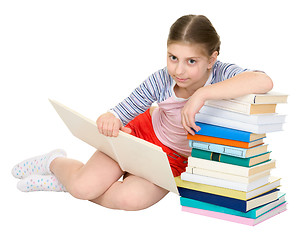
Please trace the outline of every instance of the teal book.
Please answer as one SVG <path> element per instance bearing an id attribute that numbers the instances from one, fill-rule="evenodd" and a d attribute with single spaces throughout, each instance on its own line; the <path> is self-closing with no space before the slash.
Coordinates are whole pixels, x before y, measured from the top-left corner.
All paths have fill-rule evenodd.
<path id="1" fill-rule="evenodd" d="M 278 193 L 278 199 L 275 201 L 251 210 L 247 212 L 243 212 L 224 207 L 192 199 L 181 197 L 180 198 L 180 202 L 182 206 L 190 207 L 200 209 L 216 212 L 228 214 L 242 217 L 255 219 L 259 217 L 269 211 L 275 208 L 284 203 L 285 203 L 285 193 Z"/>
<path id="2" fill-rule="evenodd" d="M 224 145 L 198 141 L 193 140 L 189 140 L 189 147 L 207 151 L 219 153 L 223 154 L 242 158 L 246 158 L 262 154 L 268 151 L 267 150 L 268 145 L 266 144 L 246 149 L 247 148 L 241 148 Z"/>
<path id="3" fill-rule="evenodd" d="M 212 152 L 204 150 L 193 148 L 192 151 L 191 156 L 194 157 L 209 160 L 236 165 L 247 167 L 250 167 L 269 160 L 270 158 L 270 152 L 266 152 L 259 155 L 254 156 L 247 158 L 242 158 L 228 155 L 219 153 Z"/>

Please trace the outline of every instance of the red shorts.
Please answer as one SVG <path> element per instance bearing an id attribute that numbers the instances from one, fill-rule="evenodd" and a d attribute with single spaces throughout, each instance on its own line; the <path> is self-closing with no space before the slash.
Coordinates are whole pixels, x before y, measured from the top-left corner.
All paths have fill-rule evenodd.
<path id="1" fill-rule="evenodd" d="M 173 175 L 175 177 L 179 176 L 182 172 L 184 172 L 187 165 L 188 160 L 187 158 L 182 156 L 175 151 L 166 146 L 162 144 L 156 136 L 153 128 L 151 116 L 149 111 L 148 109 L 145 113 L 141 114 L 127 124 L 126 127 L 130 128 L 132 130 L 131 135 L 135 136 L 142 139 L 152 143 L 161 147 L 162 149 L 167 155 Z"/>

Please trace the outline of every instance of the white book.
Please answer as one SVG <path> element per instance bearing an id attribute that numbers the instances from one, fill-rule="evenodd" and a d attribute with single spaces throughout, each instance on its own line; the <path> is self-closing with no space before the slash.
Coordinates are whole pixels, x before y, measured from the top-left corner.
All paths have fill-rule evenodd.
<path id="1" fill-rule="evenodd" d="M 200 109 L 199 113 L 213 116 L 222 118 L 226 120 L 231 120 L 252 124 L 270 124 L 285 123 L 285 121 L 286 115 L 276 114 L 278 113 L 264 114 L 247 115 L 239 113 L 238 113 L 225 110 L 209 106 L 205 106 Z"/>
<path id="2" fill-rule="evenodd" d="M 273 91 L 270 91 L 270 92 L 263 94 L 249 94 L 241 97 L 235 98 L 235 100 L 249 103 L 254 104 L 272 104 L 287 103 L 288 94 L 285 94 Z"/>
<path id="3" fill-rule="evenodd" d="M 247 184 L 269 175 L 270 175 L 270 170 L 264 171 L 253 175 L 248 177 L 240 176 L 226 173 L 209 170 L 201 168 L 187 166 L 186 168 L 186 172 L 192 174 L 205 176 L 222 179 L 230 181 L 238 182 Z"/>
<path id="4" fill-rule="evenodd" d="M 275 113 L 276 108 L 276 104 L 253 104 L 245 102 L 235 100 L 235 99 L 226 100 L 222 99 L 224 100 L 210 100 L 206 101 L 204 105 L 207 106 L 215 107 L 221 109 L 244 114 L 248 115 L 261 114 L 268 114 Z"/>
<path id="5" fill-rule="evenodd" d="M 195 121 L 219 126 L 249 132 L 260 134 L 272 132 L 281 131 L 283 130 L 283 124 L 281 123 L 265 124 L 255 124 L 237 121 L 235 120 L 227 119 L 223 117 L 219 117 L 206 114 L 202 113 L 198 113 L 195 117 Z M 253 115 L 250 115 L 251 116 L 253 117 Z"/>
<path id="6" fill-rule="evenodd" d="M 230 189 L 247 192 L 251 191 L 264 185 L 268 183 L 269 183 L 269 176 L 266 176 L 251 183 L 242 183 L 230 181 L 222 179 L 215 178 L 204 176 L 193 174 L 188 173 L 184 171 L 181 175 L 181 179 L 187 181 L 199 183 L 213 186 L 225 188 Z"/>
<path id="7" fill-rule="evenodd" d="M 275 168 L 276 162 L 275 160 L 271 160 L 251 167 L 246 167 L 230 164 L 209 160 L 198 158 L 193 157 L 189 157 L 188 160 L 188 166 L 190 167 L 194 167 L 208 170 L 231 174 L 239 176 L 248 177 L 261 172 L 264 171 L 270 170 L 274 168 Z"/>
<path id="8" fill-rule="evenodd" d="M 141 139 L 120 131 L 118 137 L 108 137 L 99 133 L 95 122 L 70 109 L 62 104 L 52 100 L 49 100 L 73 135 L 97 149 L 103 152 L 112 158 L 117 161 L 122 170 L 143 178 L 161 187 L 177 194 L 179 194 L 167 157 L 160 147 Z"/>

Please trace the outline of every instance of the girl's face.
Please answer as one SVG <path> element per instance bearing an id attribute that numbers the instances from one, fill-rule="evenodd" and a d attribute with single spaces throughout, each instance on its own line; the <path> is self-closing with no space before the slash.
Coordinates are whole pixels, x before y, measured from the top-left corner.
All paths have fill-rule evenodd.
<path id="1" fill-rule="evenodd" d="M 167 68 L 169 73 L 176 83 L 178 87 L 184 89 L 192 95 L 198 88 L 204 86 L 210 75 L 210 71 L 213 65 L 216 60 L 217 54 L 213 53 L 211 57 L 208 57 L 201 53 L 200 46 L 194 44 L 178 43 L 173 43 L 168 46 L 167 50 L 168 54 L 167 63 Z"/>

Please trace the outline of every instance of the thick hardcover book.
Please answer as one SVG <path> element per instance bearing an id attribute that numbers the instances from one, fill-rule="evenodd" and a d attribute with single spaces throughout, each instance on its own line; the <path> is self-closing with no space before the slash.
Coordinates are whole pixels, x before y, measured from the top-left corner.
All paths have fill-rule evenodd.
<path id="1" fill-rule="evenodd" d="M 243 158 L 217 153 L 212 152 L 193 148 L 192 151 L 191 156 L 197 158 L 198 158 L 215 161 L 230 164 L 242 166 L 246 167 L 250 167 L 269 160 L 270 158 L 270 152 L 266 152 L 262 154 L 254 156 L 247 158 Z"/>
<path id="2" fill-rule="evenodd" d="M 220 126 L 239 130 L 243 131 L 252 132 L 258 134 L 268 133 L 271 132 L 282 131 L 283 129 L 283 123 L 258 124 L 249 123 L 223 118 L 225 117 L 219 117 L 201 113 L 197 113 L 195 117 L 195 121 L 204 123 L 217 125 Z"/>
<path id="3" fill-rule="evenodd" d="M 53 106 L 62 119 L 73 135 L 97 149 L 103 152 L 112 158 L 117 161 L 122 170 L 143 178 L 161 187 L 178 194 L 178 192 L 167 156 L 160 147 L 141 139 L 120 131 L 118 137 L 108 137 L 99 133 L 95 122 L 86 118 L 80 114 L 57 102 L 52 100 L 50 100 Z"/>
<path id="4" fill-rule="evenodd" d="M 217 108 L 208 106 L 205 106 L 201 108 L 199 112 L 196 116 L 199 114 L 211 115 L 212 116 L 218 117 L 229 120 L 233 120 L 239 122 L 247 123 L 252 124 L 259 124 L 257 125 L 265 124 L 269 124 L 284 123 L 285 121 L 286 115 L 281 115 L 276 113 L 270 114 L 244 115 L 246 114 L 237 113 Z"/>
<path id="5" fill-rule="evenodd" d="M 268 146 L 267 144 L 254 147 L 246 149 L 247 148 L 240 148 L 229 146 L 204 142 L 189 140 L 189 146 L 192 148 L 219 153 L 227 155 L 229 155 L 237 157 L 246 158 L 262 154 L 266 152 L 267 152 L 267 148 Z"/>
<path id="6" fill-rule="evenodd" d="M 180 196 L 198 201 L 216 205 L 239 211 L 242 212 L 247 212 L 258 207 L 274 201 L 278 199 L 278 193 L 279 189 L 274 189 L 268 192 L 254 198 L 250 199 L 246 201 L 233 198 L 226 197 L 208 193 L 204 192 L 197 191 L 190 189 L 178 187 L 179 192 Z M 190 206 L 193 207 L 199 208 L 198 206 Z"/>
<path id="7" fill-rule="evenodd" d="M 207 106 L 215 107 L 221 109 L 244 114 L 248 115 L 259 114 L 275 113 L 276 108 L 276 104 L 252 104 L 240 101 L 234 100 L 207 100 L 204 105 Z"/>
<path id="8" fill-rule="evenodd" d="M 238 223 L 247 225 L 252 226 L 254 226 L 266 220 L 283 212 L 287 210 L 286 205 L 288 203 L 285 203 L 281 205 L 264 214 L 258 218 L 254 219 L 231 215 L 231 214 L 222 213 L 206 210 L 195 208 L 190 207 L 182 206 L 182 211 L 188 212 L 201 215 L 219 219 Z"/>
<path id="9" fill-rule="evenodd" d="M 269 181 L 269 176 L 265 176 L 252 182 L 248 183 L 244 183 L 232 181 L 216 178 L 205 176 L 193 174 L 185 172 L 184 171 L 181 175 L 181 179 L 187 181 L 198 183 L 225 188 L 241 191 L 247 192 L 251 191 L 268 183 Z"/>
<path id="10" fill-rule="evenodd" d="M 196 125 L 200 127 L 202 129 L 196 133 L 202 135 L 215 137 L 222 138 L 239 141 L 248 142 L 249 142 L 266 137 L 266 134 L 257 134 L 249 132 L 228 128 L 223 127 L 199 122 L 196 122 Z"/>
<path id="11" fill-rule="evenodd" d="M 218 187 L 209 185 L 191 182 L 182 180 L 180 176 L 175 178 L 176 183 L 178 187 L 186 188 L 198 191 L 205 192 L 222 196 L 239 199 L 242 200 L 248 200 L 255 197 L 267 192 L 268 192 L 280 186 L 280 178 L 272 177 L 271 175 L 270 180 L 271 181 L 267 184 L 249 192 L 240 191 L 236 190 Z"/>
<path id="12" fill-rule="evenodd" d="M 261 172 L 273 169 L 276 165 L 276 161 L 274 160 L 270 160 L 251 167 L 246 167 L 235 165 L 219 162 L 203 159 L 193 157 L 189 157 L 188 160 L 188 166 L 190 167 L 194 167 L 223 173 L 232 174 L 238 176 L 248 177 Z"/>
<path id="13" fill-rule="evenodd" d="M 249 94 L 241 97 L 235 98 L 235 100 L 249 103 L 254 104 L 270 104 L 287 103 L 287 101 L 288 95 L 286 94 L 281 93 L 272 91 L 269 92 L 264 94 Z"/>
<path id="14" fill-rule="evenodd" d="M 263 144 L 263 138 L 250 142 L 237 141 L 228 139 L 214 137 L 196 134 L 194 135 L 188 134 L 187 138 L 190 140 L 200 141 L 203 142 L 207 142 L 211 143 L 224 145 L 242 148 L 248 148 L 255 147 L 255 146 Z"/>

